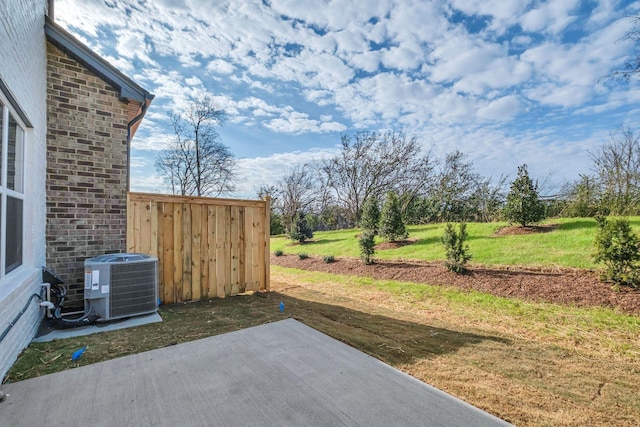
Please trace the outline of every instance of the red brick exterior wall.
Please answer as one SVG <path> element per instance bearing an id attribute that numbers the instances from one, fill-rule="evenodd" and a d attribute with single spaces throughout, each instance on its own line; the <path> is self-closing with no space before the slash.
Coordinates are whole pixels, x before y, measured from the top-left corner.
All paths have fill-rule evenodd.
<path id="1" fill-rule="evenodd" d="M 102 254 L 126 251 L 126 225 L 127 159 L 127 102 L 119 100 L 118 92 L 99 77 L 52 44 L 47 42 L 47 110 L 48 120 L 46 185 L 47 213 L 46 236 L 46 265 L 66 283 L 68 290 L 68 302 L 64 304 L 67 309 L 81 310 L 83 306 L 84 259 Z"/>

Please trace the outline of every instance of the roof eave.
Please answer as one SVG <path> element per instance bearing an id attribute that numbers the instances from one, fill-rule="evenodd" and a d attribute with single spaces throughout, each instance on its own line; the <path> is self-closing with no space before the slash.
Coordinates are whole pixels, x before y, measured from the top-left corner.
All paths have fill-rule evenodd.
<path id="1" fill-rule="evenodd" d="M 119 89 L 119 97 L 123 99 L 136 101 L 142 103 L 153 99 L 154 95 L 147 91 L 76 39 L 76 38 L 54 22 L 47 18 L 45 21 L 45 33 L 48 40 L 55 45 L 88 67 L 115 88 Z"/>

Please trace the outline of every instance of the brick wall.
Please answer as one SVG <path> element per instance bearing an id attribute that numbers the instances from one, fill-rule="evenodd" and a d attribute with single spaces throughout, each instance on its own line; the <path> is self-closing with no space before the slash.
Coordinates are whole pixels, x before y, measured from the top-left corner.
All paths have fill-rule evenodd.
<path id="1" fill-rule="evenodd" d="M 84 276 L 83 263 L 86 258 L 108 253 L 125 252 L 126 248 L 127 136 L 127 101 L 119 101 L 118 92 L 104 81 L 51 43 L 47 43 L 48 66 L 47 101 L 48 122 L 47 167 L 47 199 L 46 252 L 47 266 L 67 283 L 69 300 L 65 307 L 73 309 L 83 309 L 83 286 Z"/>

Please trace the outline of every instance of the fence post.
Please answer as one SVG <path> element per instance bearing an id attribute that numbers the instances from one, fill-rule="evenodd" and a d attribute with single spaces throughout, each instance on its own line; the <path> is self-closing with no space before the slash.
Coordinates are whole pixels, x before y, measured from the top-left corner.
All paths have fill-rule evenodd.
<path id="1" fill-rule="evenodd" d="M 264 261 L 265 277 L 265 291 L 270 291 L 270 213 L 271 211 L 270 207 L 271 197 L 267 195 L 264 199 L 265 201 L 265 216 L 263 221 L 265 233 L 265 257 Z"/>

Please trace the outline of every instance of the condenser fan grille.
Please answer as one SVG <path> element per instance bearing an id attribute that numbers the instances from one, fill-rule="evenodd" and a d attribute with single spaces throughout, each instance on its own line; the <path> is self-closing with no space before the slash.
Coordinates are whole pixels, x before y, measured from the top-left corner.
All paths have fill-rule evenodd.
<path id="1" fill-rule="evenodd" d="M 114 318 L 126 316 L 138 313 L 149 312 L 153 311 L 157 308 L 156 293 L 156 265 L 152 262 L 145 263 L 117 264 L 112 265 L 111 274 L 110 305 L 110 317 Z"/>

